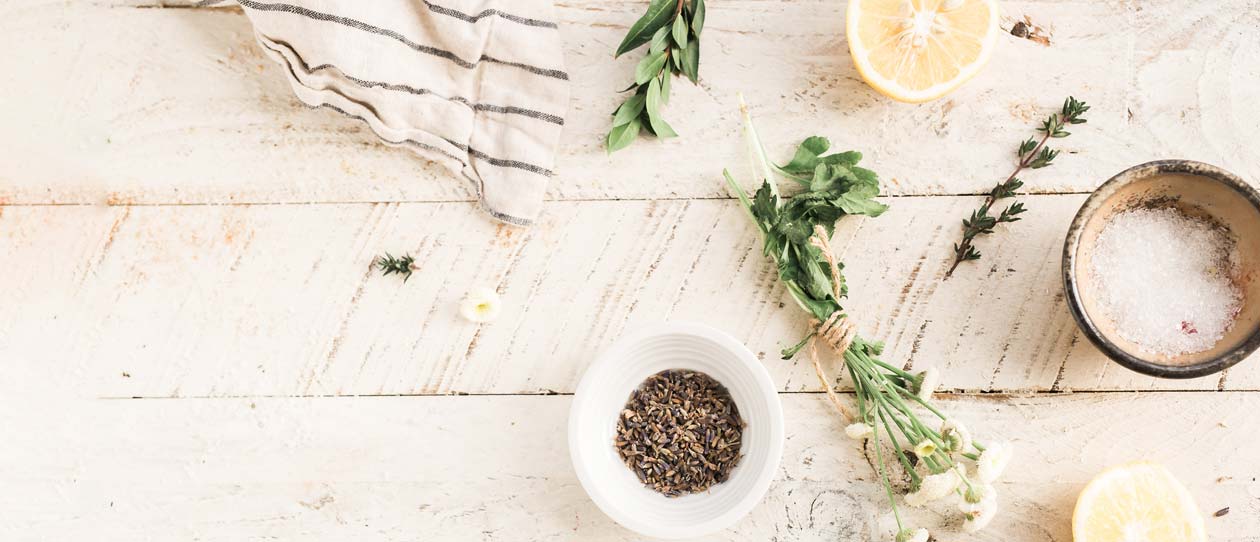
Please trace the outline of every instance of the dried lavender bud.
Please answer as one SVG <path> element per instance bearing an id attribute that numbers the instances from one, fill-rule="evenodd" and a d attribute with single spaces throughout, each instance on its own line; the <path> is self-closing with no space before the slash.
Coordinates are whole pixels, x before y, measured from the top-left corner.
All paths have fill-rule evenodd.
<path id="1" fill-rule="evenodd" d="M 744 426 L 736 406 L 725 387 L 709 376 L 699 372 L 684 370 L 667 370 L 651 376 L 633 392 L 619 417 L 614 445 L 622 459 L 644 485 L 668 497 L 673 497 L 705 491 L 714 485 L 726 481 L 740 458 L 741 439 Z"/>

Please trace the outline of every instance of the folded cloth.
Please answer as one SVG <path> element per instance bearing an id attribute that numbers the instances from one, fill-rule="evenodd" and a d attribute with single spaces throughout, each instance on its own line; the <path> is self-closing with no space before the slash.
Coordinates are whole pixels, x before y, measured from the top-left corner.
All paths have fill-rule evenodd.
<path id="1" fill-rule="evenodd" d="M 569 82 L 563 67 L 560 37 L 549 0 L 296 0 L 286 2 L 236 0 L 253 23 L 257 39 L 268 55 L 281 64 L 297 97 L 311 107 L 326 108 L 362 120 L 386 143 L 408 147 L 423 157 L 443 164 L 472 183 L 485 210 L 499 221 L 528 226 L 540 212 L 568 102 Z M 225 4 L 224 0 L 205 0 L 200 5 Z"/>

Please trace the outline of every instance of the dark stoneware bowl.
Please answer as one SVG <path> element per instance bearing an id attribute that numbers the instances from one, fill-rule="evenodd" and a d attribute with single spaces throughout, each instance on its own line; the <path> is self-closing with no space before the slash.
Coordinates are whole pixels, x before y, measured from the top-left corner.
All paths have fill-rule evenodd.
<path id="1" fill-rule="evenodd" d="M 1164 378 L 1192 378 L 1218 372 L 1239 362 L 1260 347 L 1260 193 L 1238 177 L 1213 165 L 1187 160 L 1161 160 L 1134 166 L 1114 176 L 1096 190 L 1084 203 L 1070 226 L 1065 243 L 1062 270 L 1066 297 L 1071 313 L 1086 336 L 1112 360 L 1137 372 Z M 1207 220 L 1226 229 L 1234 242 L 1239 264 L 1238 274 L 1233 278 L 1243 294 L 1243 305 L 1233 325 L 1215 346 L 1205 351 L 1174 356 L 1151 354 L 1119 336 L 1114 325 L 1100 308 L 1089 268 L 1093 249 L 1103 225 L 1115 214 L 1138 206 L 1174 208 L 1187 215 Z"/>

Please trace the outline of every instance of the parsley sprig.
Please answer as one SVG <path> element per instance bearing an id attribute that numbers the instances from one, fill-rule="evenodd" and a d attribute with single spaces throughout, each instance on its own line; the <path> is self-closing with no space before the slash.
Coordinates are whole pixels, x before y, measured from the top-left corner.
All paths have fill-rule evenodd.
<path id="1" fill-rule="evenodd" d="M 991 234 L 998 224 L 1015 222 L 1026 209 L 1021 202 L 1016 201 L 1000 211 L 996 217 L 989 214 L 994 204 L 1000 200 L 1014 198 L 1024 183 L 1016 176 L 1024 169 L 1039 169 L 1050 165 L 1061 152 L 1046 145 L 1050 139 L 1067 137 L 1071 134 L 1064 127 L 1087 122 L 1082 115 L 1090 109 L 1088 105 L 1070 96 L 1065 100 L 1060 111 L 1049 116 L 1037 130 L 1042 134 L 1040 140 L 1032 136 L 1021 142 L 1017 150 L 1018 161 L 1015 170 L 1002 182 L 993 187 L 980 207 L 963 221 L 962 241 L 953 245 L 954 261 L 944 277 L 949 277 L 962 262 L 980 259 L 981 254 L 973 243 L 978 236 Z"/>
<path id="2" fill-rule="evenodd" d="M 613 113 L 612 127 L 606 139 L 606 147 L 609 153 L 622 149 L 634 142 L 641 131 L 645 130 L 659 138 L 676 137 L 677 133 L 661 116 L 661 108 L 669 103 L 672 76 L 682 74 L 696 84 L 698 77 L 700 37 L 705 18 L 705 0 L 652 0 L 646 12 L 632 27 L 615 52 L 616 57 L 647 44 L 649 54 L 640 61 L 635 70 L 635 81 L 626 90 L 636 89 Z"/>

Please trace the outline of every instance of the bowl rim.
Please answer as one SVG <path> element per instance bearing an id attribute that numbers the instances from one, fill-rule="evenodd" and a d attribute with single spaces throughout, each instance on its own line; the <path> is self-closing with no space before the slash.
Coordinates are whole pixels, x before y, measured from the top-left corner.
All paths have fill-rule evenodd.
<path id="1" fill-rule="evenodd" d="M 772 482 L 781 462 L 785 432 L 782 404 L 777 389 L 768 371 L 758 358 L 742 343 L 722 330 L 698 322 L 670 321 L 638 328 L 624 335 L 601 352 L 586 370 L 576 390 L 571 404 L 567 430 L 571 463 L 581 485 L 587 494 L 605 514 L 621 525 L 642 535 L 664 539 L 692 538 L 714 533 L 730 527 L 750 512 L 764 497 Z M 611 363 L 616 353 L 642 341 L 665 334 L 681 334 L 714 341 L 727 350 L 739 361 L 738 370 L 747 371 L 756 381 L 758 389 L 768 401 L 768 420 L 771 444 L 764 466 L 756 475 L 752 488 L 732 507 L 713 520 L 679 527 L 673 527 L 647 522 L 622 513 L 621 509 L 612 506 L 608 496 L 597 484 L 582 457 L 577 444 L 580 407 L 597 391 L 593 388 L 595 380 L 592 376 Z"/>
<path id="2" fill-rule="evenodd" d="M 1130 167 L 1116 174 L 1101 185 L 1084 201 L 1070 225 L 1065 241 L 1062 260 L 1062 274 L 1065 296 L 1071 314 L 1088 339 L 1112 360 L 1131 370 L 1151 376 L 1176 379 L 1194 378 L 1216 373 L 1237 364 L 1260 347 L 1260 325 L 1236 347 L 1213 358 L 1189 365 L 1165 365 L 1138 358 L 1105 337 L 1084 310 L 1078 283 L 1075 277 L 1078 249 L 1085 225 L 1101 206 L 1103 202 L 1129 183 L 1161 173 L 1178 173 L 1203 177 L 1220 183 L 1232 189 L 1260 212 L 1260 192 L 1235 174 L 1214 165 L 1187 159 L 1166 159 L 1147 162 Z"/>

